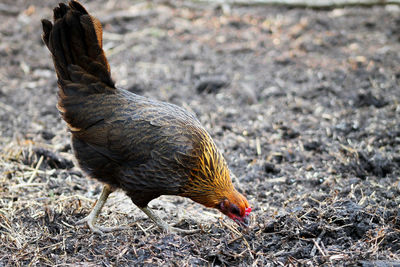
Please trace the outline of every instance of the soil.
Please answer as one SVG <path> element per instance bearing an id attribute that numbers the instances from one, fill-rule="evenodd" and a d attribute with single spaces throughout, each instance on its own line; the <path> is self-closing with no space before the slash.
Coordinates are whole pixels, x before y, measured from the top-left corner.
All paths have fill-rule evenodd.
<path id="1" fill-rule="evenodd" d="M 40 18 L 51 18 L 51 11 L 58 1 L 32 0 L 1 0 L 0 12 L 0 266 L 157 266 L 293 266 L 297 265 L 354 266 L 400 266 L 400 7 L 394 6 L 314 10 L 265 6 L 230 6 L 182 1 L 138 2 L 123 0 L 85 1 L 85 5 L 104 25 L 104 45 L 117 86 L 145 96 L 174 103 L 195 113 L 223 152 L 235 177 L 233 182 L 248 198 L 253 208 L 251 226 L 245 231 L 216 211 L 205 208 L 187 199 L 169 196 L 152 201 L 150 205 L 165 220 L 182 228 L 201 228 L 202 232 L 191 235 L 164 234 L 121 192 L 112 193 L 101 214 L 99 224 L 109 226 L 125 225 L 130 229 L 100 235 L 94 234 L 86 227 L 74 223 L 89 213 L 103 185 L 88 178 L 75 166 L 69 142 L 69 134 L 56 109 L 56 78 L 48 51 L 41 40 Z"/>

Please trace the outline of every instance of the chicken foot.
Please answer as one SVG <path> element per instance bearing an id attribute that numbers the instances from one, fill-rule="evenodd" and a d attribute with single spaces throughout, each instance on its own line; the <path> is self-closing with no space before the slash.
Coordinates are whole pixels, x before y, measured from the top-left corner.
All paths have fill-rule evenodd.
<path id="1" fill-rule="evenodd" d="M 188 230 L 181 229 L 172 227 L 163 220 L 152 210 L 146 206 L 147 207 L 138 207 L 151 219 L 152 219 L 155 224 L 160 228 L 167 233 L 171 233 L 176 232 L 174 233 L 191 234 L 196 233 L 200 231 L 200 229 Z"/>
<path id="2" fill-rule="evenodd" d="M 95 223 L 100 213 L 102 208 L 106 202 L 107 198 L 113 191 L 110 185 L 104 185 L 101 194 L 94 207 L 91 211 L 88 216 L 75 223 L 78 224 L 82 224 L 86 223 L 92 232 L 99 234 L 103 234 L 103 232 L 109 232 L 119 230 L 125 230 L 129 228 L 127 227 L 106 227 L 96 226 Z"/>

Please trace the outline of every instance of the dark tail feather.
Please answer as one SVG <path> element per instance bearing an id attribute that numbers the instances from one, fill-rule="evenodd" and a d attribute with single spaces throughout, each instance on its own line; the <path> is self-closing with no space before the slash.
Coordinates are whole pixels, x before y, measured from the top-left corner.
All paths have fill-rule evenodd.
<path id="1" fill-rule="evenodd" d="M 109 65 L 102 48 L 102 28 L 100 22 L 95 18 L 89 15 L 83 6 L 78 1 L 71 1 L 68 6 L 62 3 L 53 10 L 54 14 L 54 25 L 48 20 L 42 20 L 43 31 L 42 38 L 52 55 L 55 68 L 57 73 L 59 85 L 63 92 L 59 92 L 61 96 L 75 95 L 80 93 L 72 91 L 79 87 L 70 85 L 76 83 L 82 85 L 82 95 L 93 93 L 103 93 L 96 90 L 90 93 L 90 89 L 95 82 L 101 82 L 105 91 L 115 88 L 111 77 Z M 101 88 L 100 85 L 95 88 Z M 87 87 L 83 88 L 85 84 Z"/>
<path id="2" fill-rule="evenodd" d="M 86 97 L 95 94 L 111 94 L 116 92 L 115 87 L 110 74 L 110 68 L 102 48 L 102 28 L 100 22 L 95 18 L 89 15 L 83 6 L 76 1 L 71 1 L 68 6 L 62 3 L 58 7 L 54 8 L 54 24 L 47 20 L 42 20 L 43 31 L 42 38 L 52 55 L 55 69 L 57 74 L 59 87 L 58 96 L 58 108 L 63 118 L 67 123 L 71 131 L 77 132 L 86 129 L 101 120 L 101 116 L 93 112 L 94 108 L 102 105 L 101 101 L 102 97 L 96 98 Z"/>

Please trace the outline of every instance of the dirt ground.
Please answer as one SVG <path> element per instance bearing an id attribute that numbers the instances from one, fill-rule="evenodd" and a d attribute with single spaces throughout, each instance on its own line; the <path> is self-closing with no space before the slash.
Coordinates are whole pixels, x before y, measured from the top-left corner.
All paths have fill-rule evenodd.
<path id="1" fill-rule="evenodd" d="M 59 1 L 31 0 L 1 0 L 0 8 L 0 266 L 132 266 L 137 265 L 198 266 L 317 266 L 400 266 L 400 8 L 396 6 L 315 10 L 262 6 L 224 6 L 183 1 L 138 2 L 123 0 L 84 1 L 87 9 L 99 18 L 105 27 L 104 42 L 116 85 L 139 94 L 173 103 L 195 112 L 223 152 L 235 177 L 234 183 L 248 198 L 253 208 L 252 224 L 246 232 L 219 213 L 180 197 L 162 197 L 149 204 L 168 222 L 183 228 L 202 228 L 202 233 L 187 236 L 161 233 L 143 213 L 121 192 L 113 193 L 102 212 L 99 224 L 108 226 L 125 225 L 131 229 L 98 236 L 75 222 L 87 215 L 101 190 L 101 183 L 86 178 L 74 164 L 67 130 L 56 109 L 56 78 L 50 57 L 40 38 L 41 31 L 40 18 L 51 18 L 51 10 Z"/>

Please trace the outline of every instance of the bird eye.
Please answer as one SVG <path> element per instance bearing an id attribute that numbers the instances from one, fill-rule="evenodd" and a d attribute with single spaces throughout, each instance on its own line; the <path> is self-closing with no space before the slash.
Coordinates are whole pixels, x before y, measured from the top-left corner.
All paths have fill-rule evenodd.
<path id="1" fill-rule="evenodd" d="M 239 208 L 235 205 L 232 205 L 231 208 L 231 213 L 236 215 L 240 216 L 240 212 Z"/>

